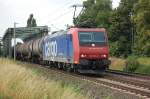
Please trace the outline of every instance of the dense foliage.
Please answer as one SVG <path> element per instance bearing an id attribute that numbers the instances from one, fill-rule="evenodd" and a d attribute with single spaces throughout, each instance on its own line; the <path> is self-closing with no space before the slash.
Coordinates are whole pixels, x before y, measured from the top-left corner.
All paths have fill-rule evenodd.
<path id="1" fill-rule="evenodd" d="M 109 33 L 111 45 L 111 54 L 115 56 L 123 56 L 125 57 L 132 53 L 133 41 L 133 31 L 134 33 L 133 28 L 133 23 L 131 19 L 133 14 L 133 7 L 137 0 L 121 0 L 120 2 L 120 6 L 116 9 L 113 10 L 112 17 L 112 24 L 110 28 Z"/>
<path id="2" fill-rule="evenodd" d="M 150 1 L 148 0 L 121 0 L 120 3 L 119 7 L 115 9 L 112 9 L 112 4 L 111 0 L 88 0 L 84 2 L 84 9 L 82 13 L 76 18 L 75 18 L 74 22 L 75 26 L 80 27 L 103 27 L 107 29 L 110 43 L 111 55 L 120 57 L 121 56 L 125 57 L 131 54 L 137 54 L 141 55 L 150 56 L 150 11 Z"/>
<path id="3" fill-rule="evenodd" d="M 133 21 L 135 22 L 137 34 L 136 32 L 136 39 L 135 48 L 134 50 L 136 54 L 144 55 L 146 56 L 150 56 L 150 0 L 139 0 L 137 4 L 136 4 L 134 8 L 134 12 Z"/>
<path id="4" fill-rule="evenodd" d="M 108 28 L 110 25 L 110 17 L 112 9 L 112 5 L 111 0 L 86 0 L 88 1 L 84 2 L 84 8 L 85 6 L 83 13 L 78 16 L 74 21 L 74 24 L 79 27 L 103 27 Z"/>

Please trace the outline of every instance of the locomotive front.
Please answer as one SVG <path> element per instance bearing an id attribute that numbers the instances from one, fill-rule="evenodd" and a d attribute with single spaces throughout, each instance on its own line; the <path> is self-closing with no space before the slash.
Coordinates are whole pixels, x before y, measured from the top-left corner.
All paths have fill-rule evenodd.
<path id="1" fill-rule="evenodd" d="M 74 62 L 78 64 L 79 64 L 79 68 L 82 70 L 101 70 L 103 71 L 109 67 L 110 62 L 108 58 L 109 57 L 109 53 L 108 40 L 106 30 L 102 28 L 103 29 L 85 29 L 80 28 L 73 30 L 74 43 L 75 41 L 74 46 L 75 50 L 74 52 L 75 60 Z"/>

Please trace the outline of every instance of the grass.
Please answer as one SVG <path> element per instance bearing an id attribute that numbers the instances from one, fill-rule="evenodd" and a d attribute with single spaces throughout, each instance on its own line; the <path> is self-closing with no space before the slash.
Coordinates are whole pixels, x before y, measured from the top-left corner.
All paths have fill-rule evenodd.
<path id="1" fill-rule="evenodd" d="M 143 73 L 150 74 L 150 57 L 141 57 L 137 59 L 141 65 L 135 72 L 139 73 Z"/>
<path id="2" fill-rule="evenodd" d="M 123 68 L 125 65 L 125 60 L 120 58 L 111 57 L 110 61 L 111 59 L 111 62 L 110 69 L 117 70 L 123 70 Z"/>
<path id="3" fill-rule="evenodd" d="M 135 71 L 137 73 L 143 73 L 150 74 L 150 57 L 136 57 L 137 61 L 141 64 L 140 65 Z M 117 70 L 121 70 L 122 71 L 125 65 L 125 63 L 126 59 L 124 59 L 112 57 L 111 60 L 112 64 L 111 62 L 110 69 Z"/>
<path id="4" fill-rule="evenodd" d="M 32 69 L 28 69 L 23 66 L 21 66 L 20 62 L 19 64 L 11 60 L 7 59 L 0 58 L 0 99 L 85 99 L 89 98 L 85 96 L 80 93 L 77 88 L 76 88 L 71 85 L 62 85 L 62 83 L 61 82 L 48 79 L 45 77 L 39 74 L 38 71 Z"/>
<path id="5" fill-rule="evenodd" d="M 140 63 L 141 64 L 145 65 L 146 66 L 150 66 L 150 57 L 139 57 L 138 60 Z"/>

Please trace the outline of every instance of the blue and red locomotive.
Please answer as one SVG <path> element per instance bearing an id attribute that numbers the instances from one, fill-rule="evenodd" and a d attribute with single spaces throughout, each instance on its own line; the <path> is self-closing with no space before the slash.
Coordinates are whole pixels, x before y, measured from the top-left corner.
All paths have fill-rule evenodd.
<path id="1" fill-rule="evenodd" d="M 28 41 L 23 44 L 20 44 L 16 45 L 17 49 L 16 51 L 18 59 L 31 60 L 35 62 L 44 63 L 50 66 L 52 66 L 56 67 L 60 69 L 64 69 L 70 71 L 77 71 L 81 73 L 97 73 L 103 71 L 109 67 L 110 61 L 108 60 L 109 54 L 108 40 L 106 30 L 102 28 L 70 28 L 69 30 L 65 31 L 61 31 L 54 33 L 51 34 L 38 39 Z"/>

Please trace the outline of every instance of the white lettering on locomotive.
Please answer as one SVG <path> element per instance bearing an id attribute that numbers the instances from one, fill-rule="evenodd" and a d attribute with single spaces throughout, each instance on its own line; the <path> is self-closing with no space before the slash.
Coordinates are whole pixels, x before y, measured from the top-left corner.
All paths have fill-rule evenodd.
<path id="1" fill-rule="evenodd" d="M 53 61 L 54 57 L 58 56 L 57 55 L 57 42 L 56 41 L 52 41 L 50 42 L 46 42 L 45 47 L 45 54 L 46 58 L 51 58 Z"/>

